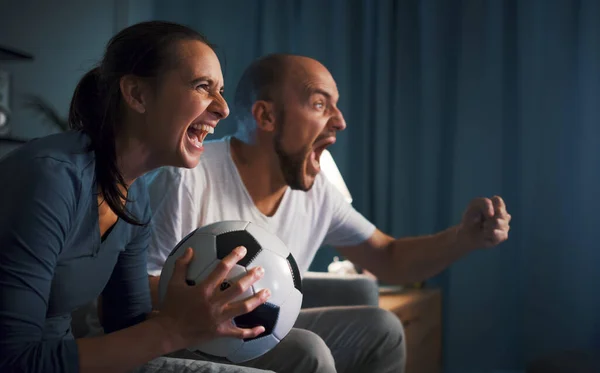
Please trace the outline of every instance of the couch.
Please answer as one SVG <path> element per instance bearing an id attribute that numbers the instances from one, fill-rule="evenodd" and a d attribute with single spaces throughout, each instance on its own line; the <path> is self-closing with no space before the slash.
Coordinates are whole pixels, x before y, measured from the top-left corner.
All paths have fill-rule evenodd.
<path id="1" fill-rule="evenodd" d="M 303 278 L 302 284 L 303 296 L 302 309 L 331 306 L 345 306 L 364 305 L 377 306 L 379 299 L 378 283 L 371 278 L 362 274 L 348 275 L 340 275 L 317 272 L 307 272 Z M 169 373 L 174 372 L 185 373 L 206 372 L 204 371 L 219 372 L 209 367 L 210 363 L 179 359 L 165 358 L 159 358 L 152 362 L 152 367 L 139 372 L 148 373 L 152 372 Z M 75 311 L 72 315 L 72 325 L 73 333 L 76 338 L 92 334 L 96 334 L 101 330 L 99 325 L 93 325 L 89 314 L 95 312 L 95 304 L 90 304 Z M 241 367 L 222 373 L 253 373 L 257 370 Z"/>

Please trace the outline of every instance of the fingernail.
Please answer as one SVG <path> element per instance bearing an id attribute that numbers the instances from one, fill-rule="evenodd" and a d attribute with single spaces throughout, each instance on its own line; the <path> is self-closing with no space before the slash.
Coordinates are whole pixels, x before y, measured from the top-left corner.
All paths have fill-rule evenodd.
<path id="1" fill-rule="evenodd" d="M 262 267 L 257 267 L 256 272 L 259 276 L 262 276 L 264 273 L 264 268 Z"/>
<path id="2" fill-rule="evenodd" d="M 271 294 L 270 290 L 266 289 L 263 292 L 263 299 L 268 299 L 271 295 Z"/>
<path id="3" fill-rule="evenodd" d="M 245 247 L 241 246 L 242 247 L 238 247 L 237 250 L 238 255 L 243 256 L 247 253 L 247 249 Z"/>

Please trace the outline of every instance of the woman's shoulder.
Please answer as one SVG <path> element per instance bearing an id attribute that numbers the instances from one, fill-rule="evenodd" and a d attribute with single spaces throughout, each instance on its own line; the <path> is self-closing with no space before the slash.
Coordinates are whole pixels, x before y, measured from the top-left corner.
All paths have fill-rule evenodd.
<path id="1" fill-rule="evenodd" d="M 12 198 L 46 190 L 46 194 L 54 192 L 77 199 L 81 196 L 81 191 L 89 189 L 95 177 L 94 152 L 88 150 L 89 141 L 86 136 L 79 132 L 66 132 L 32 140 L 0 159 L 0 192 L 8 198 Z"/>
<path id="2" fill-rule="evenodd" d="M 32 140 L 10 153 L 0 160 L 0 171 L 4 168 L 18 167 L 20 168 L 31 167 L 38 163 L 50 160 L 55 163 L 63 164 L 68 167 L 78 170 L 83 171 L 93 166 L 95 154 L 89 148 L 90 141 L 88 137 L 83 133 L 79 131 L 69 131 L 46 136 Z"/>

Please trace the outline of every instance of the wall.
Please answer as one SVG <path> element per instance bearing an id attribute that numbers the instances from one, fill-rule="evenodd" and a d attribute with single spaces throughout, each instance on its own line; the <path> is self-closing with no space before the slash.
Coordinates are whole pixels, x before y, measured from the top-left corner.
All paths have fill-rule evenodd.
<path id="1" fill-rule="evenodd" d="M 152 17 L 151 1 L 62 0 L 48 1 L 23 0 L 19 1 L 0 0 L 0 44 L 12 47 L 34 55 L 34 61 L 16 62 L 0 61 L 0 68 L 9 71 L 12 76 L 12 96 L 11 109 L 13 113 L 11 122 L 12 136 L 27 139 L 46 135 L 56 132 L 55 128 L 29 109 L 24 107 L 24 95 L 33 94 L 40 96 L 57 109 L 60 114 L 66 116 L 73 91 L 80 77 L 94 65 L 101 57 L 105 46 L 110 37 L 125 25 Z M 0 157 L 18 146 L 7 142 L 0 142 Z"/>

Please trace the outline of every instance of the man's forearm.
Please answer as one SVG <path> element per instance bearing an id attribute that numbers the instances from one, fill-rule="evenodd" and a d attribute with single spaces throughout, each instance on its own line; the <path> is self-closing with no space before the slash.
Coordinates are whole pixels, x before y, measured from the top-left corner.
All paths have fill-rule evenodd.
<path id="1" fill-rule="evenodd" d="M 341 254 L 354 263 L 370 271 L 382 281 L 391 284 L 406 284 L 425 280 L 441 272 L 453 262 L 468 252 L 469 248 L 459 246 L 458 227 L 453 227 L 433 235 L 395 239 L 377 230 L 365 243 L 355 246 L 338 248 Z"/>
<path id="2" fill-rule="evenodd" d="M 382 280 L 400 284 L 404 284 L 422 281 L 432 277 L 445 270 L 448 266 L 468 252 L 468 248 L 460 247 L 458 243 L 457 231 L 458 227 L 451 227 L 451 228 L 433 235 L 426 236 L 402 238 L 391 241 L 385 248 L 389 261 L 384 260 L 381 264 L 381 271 L 384 276 Z"/>
<path id="3" fill-rule="evenodd" d="M 171 329 L 167 323 L 166 319 L 154 317 L 138 325 L 99 337 L 78 339 L 80 373 L 108 372 L 115 373 L 128 372 L 158 357 L 186 347 L 183 340 L 169 332 Z"/>

